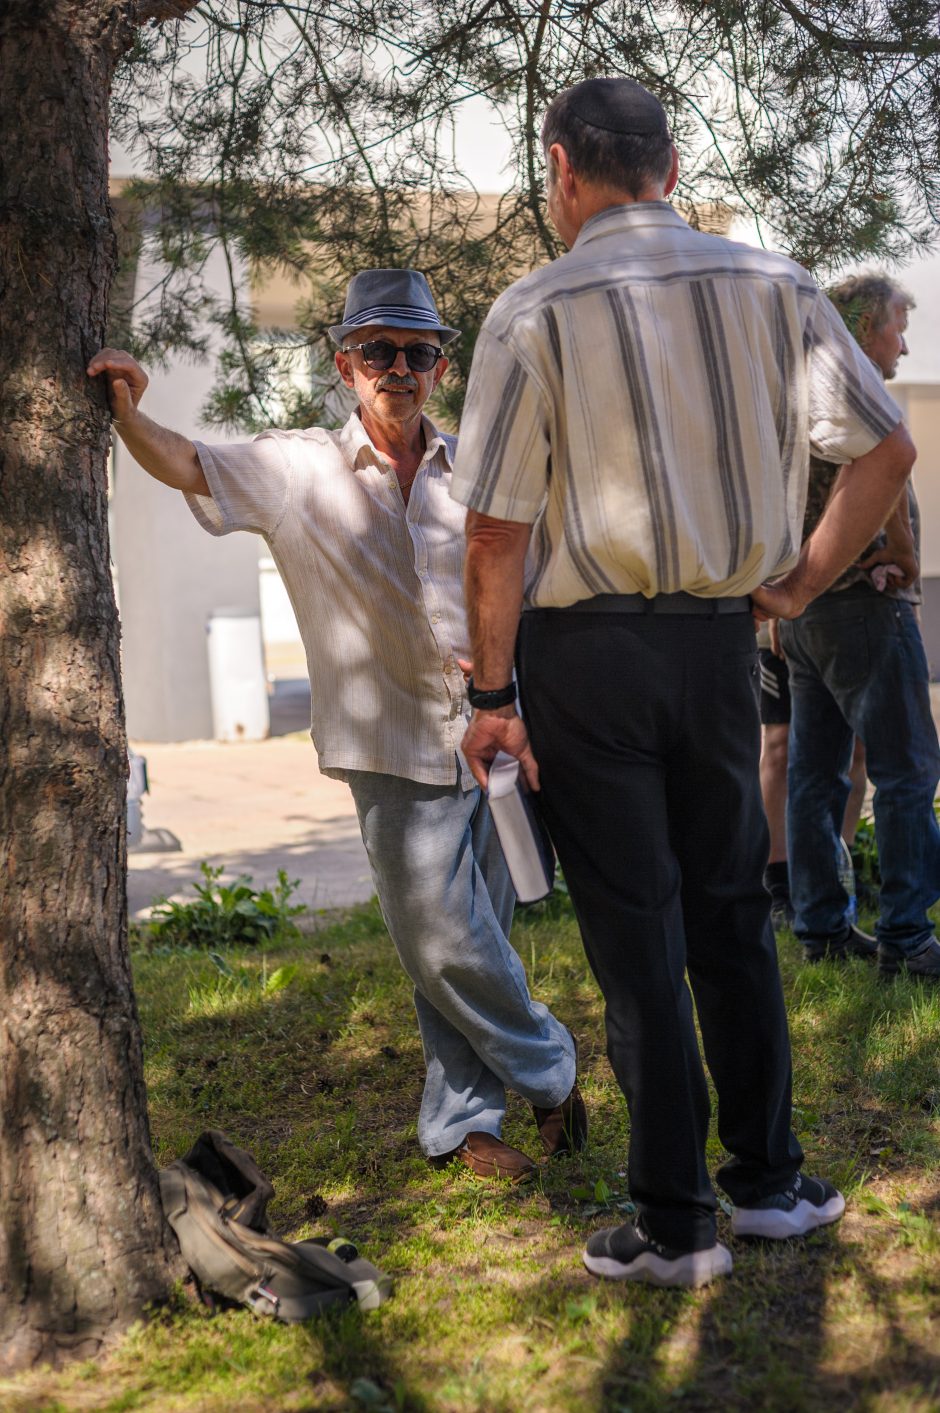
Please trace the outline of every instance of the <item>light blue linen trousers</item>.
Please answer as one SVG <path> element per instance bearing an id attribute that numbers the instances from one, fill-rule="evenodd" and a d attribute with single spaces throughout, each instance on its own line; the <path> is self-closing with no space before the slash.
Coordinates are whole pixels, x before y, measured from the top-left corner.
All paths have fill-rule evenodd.
<path id="1" fill-rule="evenodd" d="M 487 804 L 478 787 L 428 785 L 386 774 L 350 771 L 347 775 L 383 916 L 405 972 L 414 984 L 414 998 L 427 1072 L 418 1124 L 419 1145 L 428 1157 L 443 1156 L 458 1147 L 469 1132 L 483 1131 L 499 1137 L 509 1088 L 539 1107 L 552 1107 L 564 1101 L 576 1081 L 573 1037 L 545 1006 L 531 998 L 523 965 L 508 940 L 515 898 Z"/>

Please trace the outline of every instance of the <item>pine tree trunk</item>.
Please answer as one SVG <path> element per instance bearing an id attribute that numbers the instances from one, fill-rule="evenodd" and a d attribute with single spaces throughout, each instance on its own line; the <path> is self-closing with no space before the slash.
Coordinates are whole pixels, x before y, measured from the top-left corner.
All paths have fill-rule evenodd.
<path id="1" fill-rule="evenodd" d="M 175 1270 L 174 1240 L 163 1222 L 148 1130 L 140 1032 L 129 968 L 125 890 L 125 786 L 127 762 L 119 665 L 119 632 L 109 559 L 106 482 L 109 429 L 105 395 L 85 377 L 85 366 L 103 339 L 115 254 L 107 192 L 107 106 L 113 69 L 142 7 L 91 0 L 8 0 L 0 9 L 0 201 L 0 673 L 0 1369 L 88 1356 L 167 1291 Z"/>

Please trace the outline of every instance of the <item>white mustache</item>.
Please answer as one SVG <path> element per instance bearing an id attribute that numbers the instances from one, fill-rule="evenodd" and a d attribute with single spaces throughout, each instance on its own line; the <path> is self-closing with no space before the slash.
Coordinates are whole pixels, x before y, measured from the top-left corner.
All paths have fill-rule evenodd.
<path id="1" fill-rule="evenodd" d="M 404 388 L 416 390 L 418 386 L 417 380 L 410 376 L 400 377 L 394 376 L 381 378 L 377 385 L 377 390 L 382 390 L 387 387 L 396 388 Z"/>

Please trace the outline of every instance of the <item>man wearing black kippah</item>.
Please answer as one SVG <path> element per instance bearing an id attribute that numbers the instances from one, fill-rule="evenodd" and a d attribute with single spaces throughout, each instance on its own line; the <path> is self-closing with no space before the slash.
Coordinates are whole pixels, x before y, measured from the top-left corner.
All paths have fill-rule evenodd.
<path id="1" fill-rule="evenodd" d="M 569 252 L 514 284 L 494 303 L 477 342 L 452 487 L 468 512 L 467 590 L 476 690 L 509 694 L 515 654 L 522 712 L 478 698 L 463 750 L 481 784 L 498 748 L 519 757 L 554 840 L 581 926 L 586 953 L 605 998 L 608 1055 L 631 1112 L 629 1179 L 638 1221 L 590 1237 L 584 1262 L 597 1276 L 694 1286 L 731 1271 L 732 1255 L 716 1238 L 716 1200 L 704 1158 L 710 1102 L 693 1022 L 693 997 L 718 1102 L 718 1133 L 729 1155 L 716 1177 L 734 1205 L 732 1234 L 784 1240 L 837 1220 L 846 1204 L 830 1183 L 799 1174 L 803 1155 L 791 1129 L 791 1066 L 787 1024 L 762 874 L 769 844 L 758 779 L 757 665 L 752 615 L 794 618 L 852 560 L 887 516 L 913 465 L 913 447 L 883 383 L 805 270 L 783 257 L 692 230 L 668 202 L 679 166 L 663 106 L 637 82 L 617 77 L 581 82 L 552 101 L 543 124 L 548 211 Z M 810 449 L 842 469 L 814 536 L 800 549 Z"/>

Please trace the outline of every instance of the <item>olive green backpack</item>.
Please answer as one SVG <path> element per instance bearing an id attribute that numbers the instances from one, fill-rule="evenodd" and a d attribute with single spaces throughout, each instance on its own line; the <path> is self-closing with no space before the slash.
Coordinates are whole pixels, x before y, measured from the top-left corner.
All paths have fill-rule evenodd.
<path id="1" fill-rule="evenodd" d="M 339 1255 L 322 1242 L 311 1240 L 288 1243 L 269 1233 L 264 1216 L 274 1189 L 251 1158 L 218 1130 L 203 1132 L 190 1151 L 159 1173 L 163 1210 L 177 1237 L 184 1258 L 203 1293 L 209 1292 L 286 1323 L 303 1321 L 327 1307 L 357 1301 L 361 1310 L 376 1309 L 391 1294 L 391 1279 L 358 1255 L 351 1243 L 339 1243 Z"/>

